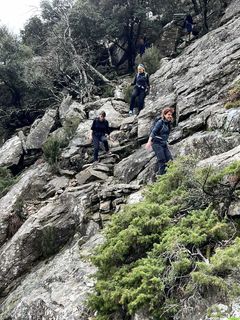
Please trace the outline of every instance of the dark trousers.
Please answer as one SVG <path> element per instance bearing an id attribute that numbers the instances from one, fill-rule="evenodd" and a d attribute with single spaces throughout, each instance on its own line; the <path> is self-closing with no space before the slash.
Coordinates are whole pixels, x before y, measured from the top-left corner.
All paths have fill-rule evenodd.
<path id="1" fill-rule="evenodd" d="M 132 93 L 131 97 L 130 108 L 130 109 L 132 112 L 135 106 L 135 102 L 137 96 L 138 98 L 138 104 L 139 112 L 143 109 L 145 96 L 146 96 L 145 94 L 145 90 L 136 86 L 135 86 Z"/>
<path id="2" fill-rule="evenodd" d="M 98 159 L 98 155 L 100 146 L 100 142 L 102 142 L 104 145 L 104 147 L 107 153 L 109 151 L 109 147 L 107 139 L 105 136 L 99 136 L 93 135 L 93 139 L 94 153 L 94 161 L 97 161 Z"/>
<path id="3" fill-rule="evenodd" d="M 166 165 L 168 161 L 172 160 L 172 157 L 167 145 L 168 144 L 153 143 L 152 148 L 154 151 L 158 161 L 158 170 L 157 175 L 162 175 L 166 173 Z"/>

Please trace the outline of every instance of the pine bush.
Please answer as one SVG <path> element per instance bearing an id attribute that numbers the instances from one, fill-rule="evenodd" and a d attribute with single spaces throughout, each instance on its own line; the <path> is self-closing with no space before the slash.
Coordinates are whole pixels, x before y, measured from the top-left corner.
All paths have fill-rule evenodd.
<path id="1" fill-rule="evenodd" d="M 240 266 L 240 241 L 234 224 L 229 222 L 219 203 L 226 204 L 230 193 L 233 198 L 237 195 L 240 178 L 240 162 L 236 162 L 222 171 L 215 171 L 209 168 L 201 169 L 195 169 L 195 161 L 185 158 L 171 163 L 167 173 L 154 184 L 146 189 L 144 201 L 134 205 L 126 206 L 122 212 L 114 215 L 105 232 L 106 242 L 98 249 L 93 261 L 98 269 L 97 276 L 96 291 L 90 298 L 89 303 L 91 308 L 97 311 L 96 320 L 113 319 L 116 314 L 132 315 L 138 310 L 144 308 L 148 310 L 152 319 L 166 320 L 171 318 L 180 308 L 181 300 L 197 291 L 201 294 L 204 287 L 226 294 L 231 291 L 224 277 Z M 219 249 L 222 243 L 231 242 L 234 233 L 236 239 L 234 243 L 225 248 Z M 220 192 L 225 181 L 224 193 Z M 234 183 L 235 189 L 233 190 L 233 180 L 229 177 L 234 177 Z M 216 194 L 220 195 L 216 202 Z"/>

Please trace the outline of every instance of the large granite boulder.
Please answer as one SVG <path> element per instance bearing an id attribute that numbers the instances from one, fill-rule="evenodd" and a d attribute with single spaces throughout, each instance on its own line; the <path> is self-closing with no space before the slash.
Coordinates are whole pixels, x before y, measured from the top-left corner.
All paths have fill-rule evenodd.
<path id="1" fill-rule="evenodd" d="M 17 136 L 15 136 L 5 142 L 4 144 L 0 149 L 0 167 L 5 166 L 9 167 L 13 165 L 17 165 L 24 151 L 23 150 L 22 142 L 20 138 Z"/>
<path id="2" fill-rule="evenodd" d="M 57 110 L 53 109 L 48 109 L 45 113 L 42 119 L 37 119 L 33 124 L 30 131 L 29 135 L 27 136 L 26 145 L 27 149 L 40 149 L 47 138 L 51 130 L 54 125 L 56 120 Z"/>
<path id="3" fill-rule="evenodd" d="M 15 208 L 20 200 L 27 196 L 31 190 L 32 194 L 34 196 L 33 190 L 31 189 L 31 185 L 36 182 L 38 178 L 47 174 L 47 166 L 42 164 L 34 166 L 22 174 L 19 180 L 10 190 L 5 196 L 0 199 L 0 247 L 4 243 L 8 236 L 9 227 L 10 219 L 14 214 Z"/>
<path id="4" fill-rule="evenodd" d="M 75 226 L 74 216 L 68 213 L 67 203 L 51 204 L 51 203 L 42 208 L 36 213 L 30 216 L 10 240 L 1 248 L 0 253 L 1 266 L 0 267 L 0 292 L 4 292 L 12 284 L 14 280 L 20 276 L 30 268 L 32 263 L 41 258 L 46 257 L 57 252 L 70 238 L 74 234 Z"/>
<path id="5" fill-rule="evenodd" d="M 91 143 L 90 134 L 91 132 L 92 120 L 87 120 L 82 123 L 80 123 L 78 127 L 74 137 L 71 141 L 69 145 L 71 147 L 76 147 L 90 145 Z"/>
<path id="6" fill-rule="evenodd" d="M 114 129 L 120 128 L 123 118 L 122 114 L 118 111 L 116 111 L 116 105 L 118 104 L 122 105 L 124 103 L 119 101 L 115 104 L 113 104 L 111 100 L 110 100 L 105 103 L 98 109 L 93 110 L 89 112 L 89 118 L 93 120 L 94 119 L 98 116 L 101 111 L 105 111 L 106 113 L 106 119 L 108 120 L 110 128 L 116 128 Z"/>
<path id="7" fill-rule="evenodd" d="M 230 150 L 224 153 L 218 154 L 220 155 L 215 155 L 206 159 L 199 161 L 198 166 L 201 167 L 210 166 L 218 168 L 223 168 L 235 161 L 240 161 L 240 146 L 237 146 L 237 147 Z"/>
<path id="8" fill-rule="evenodd" d="M 199 159 L 204 159 L 217 154 L 220 154 L 238 146 L 240 143 L 240 137 L 239 133 L 235 133 L 230 135 L 224 134 L 218 131 L 213 132 L 202 132 L 196 133 L 181 141 L 173 146 L 172 148 L 174 156 L 183 156 L 188 155 L 195 157 Z"/>
<path id="9" fill-rule="evenodd" d="M 60 120 L 63 126 L 67 126 L 73 122 L 74 121 L 81 122 L 85 120 L 86 118 L 86 112 L 85 114 L 83 105 L 75 101 L 74 102 L 70 104 L 68 108 L 65 107 L 63 110 L 60 105 L 59 112 Z"/>
<path id="10" fill-rule="evenodd" d="M 126 183 L 128 183 L 134 179 L 145 167 L 149 161 L 153 158 L 154 155 L 153 152 L 149 152 L 143 147 L 124 159 L 117 164 L 114 169 L 114 176 Z"/>
<path id="11" fill-rule="evenodd" d="M 1 304 L 0 311 L 1 320 L 5 320 L 11 318 L 12 320 L 33 319 L 41 319 L 62 320 L 71 319 L 75 320 L 79 319 L 86 320 L 90 319 L 86 303 L 88 296 L 93 290 L 95 281 L 93 276 L 97 269 L 89 263 L 84 257 L 94 251 L 97 245 L 103 243 L 103 237 L 98 234 L 90 236 L 92 237 L 81 247 L 79 245 L 79 238 L 77 235 L 73 242 L 64 248 L 54 257 L 50 259 L 47 263 L 42 262 L 32 270 L 32 273 L 28 274 L 22 282 L 14 291 L 10 293 L 6 300 Z"/>

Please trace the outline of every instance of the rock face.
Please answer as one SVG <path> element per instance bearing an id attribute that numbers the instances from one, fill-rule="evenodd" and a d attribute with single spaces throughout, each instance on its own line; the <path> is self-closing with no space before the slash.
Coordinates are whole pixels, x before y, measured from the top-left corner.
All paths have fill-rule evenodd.
<path id="1" fill-rule="evenodd" d="M 198 166 L 213 166 L 221 168 L 240 158 L 240 109 L 225 110 L 224 104 L 229 87 L 239 78 L 240 46 L 239 36 L 240 18 L 240 2 L 233 0 L 222 19 L 222 26 L 199 39 L 185 49 L 179 57 L 171 60 L 163 59 L 161 67 L 151 78 L 151 93 L 146 99 L 145 107 L 138 116 L 127 117 L 129 106 L 123 100 L 122 84 L 118 86 L 115 98 L 100 99 L 83 105 L 72 101 L 69 96 L 65 99 L 58 110 L 62 127 L 50 133 L 54 127 L 57 110 L 48 110 L 42 119 L 35 121 L 24 145 L 24 136 L 20 139 L 16 136 L 5 143 L 1 150 L 0 166 L 18 165 L 21 156 L 33 149 L 40 149 L 49 135 L 64 137 L 67 122 L 75 119 L 80 122 L 73 138 L 61 154 L 59 175 L 53 175 L 46 163 L 36 164 L 22 172 L 18 181 L 0 201 L 0 318 L 4 320 L 50 319 L 55 320 L 88 320 L 93 319 L 86 305 L 87 296 L 94 289 L 94 280 L 92 276 L 96 271 L 88 259 L 95 247 L 104 241 L 100 231 L 109 221 L 113 213 L 117 213 L 127 204 L 133 204 L 142 201 L 144 184 L 152 182 L 156 160 L 153 152 L 147 152 L 144 147 L 153 118 L 166 106 L 174 106 L 176 110 L 176 121 L 169 140 L 173 156 L 187 155 L 199 158 Z M 113 155 L 100 154 L 100 164 L 91 164 L 93 150 L 89 136 L 92 121 L 102 109 L 106 112 L 112 131 L 110 144 Z M 204 314 L 194 315 L 190 314 L 175 320 L 212 320 Z M 149 320 L 148 316 L 143 309 L 133 315 L 132 320 Z M 239 202 L 235 201 L 230 208 L 230 215 L 239 215 Z M 228 316 L 239 316 L 239 313 L 228 312 Z"/>
<path id="2" fill-rule="evenodd" d="M 240 160 L 240 146 L 230 150 L 227 152 L 217 155 L 215 155 L 211 157 L 201 161 L 197 164 L 201 167 L 202 166 L 211 166 L 219 168 L 223 168 L 235 161 Z"/>
<path id="3" fill-rule="evenodd" d="M 145 148 L 141 148 L 134 153 L 128 157 L 124 159 L 115 166 L 114 175 L 114 176 L 118 178 L 122 181 L 128 183 L 134 179 L 144 168 L 146 165 L 152 158 L 154 156 L 153 153 L 149 153 Z"/>
<path id="4" fill-rule="evenodd" d="M 240 52 L 240 46 L 238 32 L 240 24 L 240 18 L 235 18 L 229 21 L 221 27 L 207 34 L 203 37 L 195 41 L 192 45 L 185 49 L 182 55 L 177 58 L 170 61 L 166 60 L 162 62 L 162 66 L 151 78 L 152 87 L 151 93 L 146 99 L 146 106 L 140 114 L 138 124 L 138 136 L 142 137 L 148 134 L 151 123 L 150 119 L 159 112 L 160 109 L 166 106 L 175 106 L 178 122 L 188 118 L 191 115 L 201 114 L 209 106 L 219 102 L 228 85 L 238 76 L 238 72 Z"/>
<path id="5" fill-rule="evenodd" d="M 0 200 L 0 246 L 4 243 L 8 235 L 9 225 L 9 220 L 12 215 L 14 215 L 14 210 L 19 200 L 24 198 L 28 193 L 34 181 L 36 181 L 40 176 L 46 172 L 46 166 L 42 165 L 34 167 L 29 170 L 22 175 L 18 183 L 14 185 L 12 189 Z"/>
<path id="6" fill-rule="evenodd" d="M 32 126 L 31 130 L 27 138 L 26 145 L 27 149 L 39 149 L 43 146 L 42 145 L 46 140 L 50 131 L 54 125 L 57 112 L 57 110 L 51 109 L 49 109 L 45 114 L 43 118 L 41 119 L 36 120 Z"/>
<path id="7" fill-rule="evenodd" d="M 96 270 L 84 257 L 86 250 L 89 254 L 95 247 L 102 242 L 102 236 L 93 236 L 83 247 L 79 247 L 79 240 L 76 238 L 70 246 L 66 246 L 54 259 L 50 259 L 47 264 L 41 262 L 33 271 L 12 294 L 11 293 L 0 308 L 1 319 L 6 319 L 10 315 L 12 319 L 20 320 L 21 319 L 51 319 L 55 320 L 74 319 L 88 320 L 88 310 L 84 305 L 89 293 L 93 290 L 94 280 L 92 277 Z"/>
<path id="8" fill-rule="evenodd" d="M 6 141 L 6 143 L 1 147 L 0 152 L 0 167 L 5 166 L 9 167 L 13 165 L 17 165 L 19 162 L 20 158 L 23 153 L 23 148 L 21 140 L 18 136 L 14 136 L 14 137 Z"/>

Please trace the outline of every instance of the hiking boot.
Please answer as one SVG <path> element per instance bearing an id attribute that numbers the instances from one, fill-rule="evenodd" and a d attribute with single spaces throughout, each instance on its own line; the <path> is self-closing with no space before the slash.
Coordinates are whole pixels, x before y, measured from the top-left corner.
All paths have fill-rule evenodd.
<path id="1" fill-rule="evenodd" d="M 129 112 L 129 116 L 133 115 L 133 111 L 131 109 Z"/>

